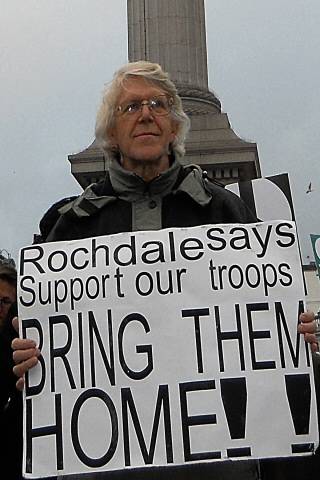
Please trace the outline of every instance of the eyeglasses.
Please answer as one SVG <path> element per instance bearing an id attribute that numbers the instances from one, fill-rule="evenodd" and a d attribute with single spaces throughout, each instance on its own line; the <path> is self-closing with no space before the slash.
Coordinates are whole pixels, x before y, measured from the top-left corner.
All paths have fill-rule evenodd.
<path id="1" fill-rule="evenodd" d="M 4 298 L 0 298 L 0 308 L 2 305 L 7 306 L 7 305 L 11 306 L 14 302 L 9 299 L 10 298 L 5 297 Z"/>
<path id="2" fill-rule="evenodd" d="M 158 116 L 164 116 L 169 114 L 172 108 L 173 102 L 173 97 L 168 98 L 165 94 L 163 95 L 155 96 L 143 101 L 136 100 L 132 100 L 124 103 L 118 106 L 116 110 L 117 113 L 123 116 L 128 115 L 133 115 L 139 112 L 141 112 L 144 105 L 148 106 L 151 113 Z"/>

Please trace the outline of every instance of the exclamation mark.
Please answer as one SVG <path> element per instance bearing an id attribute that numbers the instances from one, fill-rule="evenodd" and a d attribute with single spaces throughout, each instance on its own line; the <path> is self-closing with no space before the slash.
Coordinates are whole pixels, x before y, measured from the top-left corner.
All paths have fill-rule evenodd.
<path id="1" fill-rule="evenodd" d="M 309 374 L 296 374 L 292 375 L 285 375 L 285 380 L 287 396 L 289 404 L 295 432 L 296 435 L 305 435 L 309 433 L 311 401 L 311 387 Z M 292 444 L 292 453 L 312 452 L 315 444 L 305 443 L 303 444 Z"/>
<path id="2" fill-rule="evenodd" d="M 247 406 L 247 395 L 246 378 L 230 378 L 220 380 L 222 399 L 230 434 L 231 439 L 245 439 Z M 237 448 L 227 449 L 227 453 L 228 457 L 238 457 L 251 456 L 251 447 L 243 447 L 241 448 Z"/>

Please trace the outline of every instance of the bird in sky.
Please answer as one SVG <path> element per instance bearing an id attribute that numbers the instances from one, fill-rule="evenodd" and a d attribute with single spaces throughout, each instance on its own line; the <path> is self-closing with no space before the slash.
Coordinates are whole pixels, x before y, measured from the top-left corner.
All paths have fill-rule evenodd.
<path id="1" fill-rule="evenodd" d="M 311 181 L 308 186 L 308 188 L 306 192 L 307 194 L 313 192 L 312 183 Z"/>

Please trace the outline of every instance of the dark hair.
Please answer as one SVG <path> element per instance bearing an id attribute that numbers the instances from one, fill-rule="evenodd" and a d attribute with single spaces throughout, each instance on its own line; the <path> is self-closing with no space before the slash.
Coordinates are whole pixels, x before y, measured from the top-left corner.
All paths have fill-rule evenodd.
<path id="1" fill-rule="evenodd" d="M 2 280 L 6 282 L 15 288 L 16 288 L 17 284 L 17 272 L 15 268 L 9 265 L 0 265 L 0 280 Z"/>

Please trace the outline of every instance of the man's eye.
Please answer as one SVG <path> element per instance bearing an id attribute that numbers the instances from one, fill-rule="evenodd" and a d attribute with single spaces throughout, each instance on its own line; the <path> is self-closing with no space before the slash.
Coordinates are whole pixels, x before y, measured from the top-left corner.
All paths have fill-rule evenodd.
<path id="1" fill-rule="evenodd" d="M 130 102 L 123 108 L 123 112 L 126 113 L 134 113 L 138 111 L 140 107 L 140 103 L 138 102 Z"/>
<path id="2" fill-rule="evenodd" d="M 9 298 L 3 297 L 5 298 L 1 298 L 0 301 L 0 303 L 5 305 L 9 305 L 13 303 Z"/>
<path id="3" fill-rule="evenodd" d="M 155 98 L 150 100 L 150 104 L 151 108 L 165 108 L 165 101 L 161 99 Z"/>

